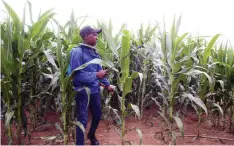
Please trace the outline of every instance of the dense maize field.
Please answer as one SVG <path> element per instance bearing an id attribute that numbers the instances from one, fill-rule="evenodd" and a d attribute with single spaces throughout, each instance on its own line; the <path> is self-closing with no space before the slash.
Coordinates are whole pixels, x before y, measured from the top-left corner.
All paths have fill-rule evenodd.
<path id="1" fill-rule="evenodd" d="M 202 134 L 201 127 L 202 123 L 209 121 L 210 126 L 230 134 L 234 132 L 234 48 L 227 42 L 219 41 L 221 34 L 217 34 L 211 37 L 193 36 L 188 32 L 179 35 L 179 29 L 182 18 L 174 19 L 169 30 L 164 26 L 139 25 L 139 29 L 133 32 L 123 25 L 117 34 L 113 34 L 113 26 L 110 20 L 108 24 L 101 21 L 97 21 L 96 28 L 102 28 L 103 32 L 99 34 L 96 48 L 102 59 L 95 59 L 75 70 L 80 70 L 92 63 L 100 64 L 106 69 L 110 69 L 109 80 L 115 87 L 115 94 L 110 94 L 102 87 L 102 109 L 103 113 L 102 120 L 109 122 L 109 127 L 114 127 L 119 137 L 119 144 L 146 144 L 144 140 L 147 133 L 142 128 L 136 126 L 129 130 L 127 122 L 130 116 L 136 121 L 149 123 L 152 127 L 156 126 L 162 128 L 160 132 L 154 131 L 156 136 L 159 132 L 161 144 L 177 144 L 177 140 L 186 137 L 185 120 L 191 111 L 196 119 L 194 139 L 210 138 Z M 66 24 L 62 26 L 54 17 L 55 13 L 51 9 L 41 13 L 36 21 L 31 18 L 31 24 L 25 24 L 25 14 L 32 16 L 32 6 L 28 1 L 29 13 L 25 11 L 21 19 L 14 10 L 7 3 L 3 1 L 9 15 L 1 25 L 1 131 L 1 142 L 6 139 L 5 144 L 26 144 L 34 138 L 32 135 L 34 131 L 48 123 L 45 117 L 46 113 L 53 112 L 59 117 L 57 121 L 52 123 L 58 131 L 55 135 L 40 137 L 54 144 L 55 140 L 60 139 L 62 144 L 71 144 L 75 136 L 75 127 L 78 126 L 85 131 L 82 125 L 75 117 L 75 103 L 74 98 L 75 94 L 71 82 L 72 74 L 67 77 L 66 73 L 69 63 L 70 50 L 82 42 L 79 31 L 86 18 L 75 16 L 73 12 Z M 138 137 L 133 142 L 126 137 L 126 133 L 133 130 Z M 234 144 L 233 138 L 212 137 L 226 143 Z M 162 121 L 157 125 L 153 125 L 154 121 Z M 50 27 L 52 23 L 54 27 Z"/>

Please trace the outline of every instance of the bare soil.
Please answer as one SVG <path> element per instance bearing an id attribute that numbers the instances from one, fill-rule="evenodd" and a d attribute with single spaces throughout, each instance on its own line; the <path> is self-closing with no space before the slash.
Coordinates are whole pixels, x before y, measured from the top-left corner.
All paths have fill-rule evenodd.
<path id="1" fill-rule="evenodd" d="M 198 121 L 195 113 L 189 112 L 182 119 L 184 126 L 184 133 L 185 137 L 182 138 L 179 131 L 175 126 L 174 130 L 177 134 L 177 138 L 176 143 L 178 145 L 234 145 L 234 134 L 231 134 L 228 128 L 228 123 L 227 126 L 223 131 L 223 127 L 214 127 L 209 120 L 204 120 L 201 125 L 200 132 L 201 138 L 197 139 L 195 135 L 197 135 L 197 123 Z M 169 144 L 169 132 L 165 124 L 162 119 L 156 114 L 158 110 L 154 107 L 144 111 L 144 116 L 142 121 L 138 120 L 137 117 L 132 116 L 126 119 L 126 126 L 127 132 L 126 132 L 124 140 L 127 141 L 126 144 L 133 144 L 138 145 L 140 141 L 139 137 L 135 129 L 137 128 L 141 130 L 143 136 L 142 145 L 160 145 Z M 31 140 L 29 141 L 27 137 L 23 140 L 24 144 L 31 145 L 58 145 L 63 144 L 63 138 L 58 138 L 54 140 L 49 140 L 43 139 L 47 137 L 55 136 L 61 132 L 56 128 L 54 124 L 59 121 L 60 115 L 57 115 L 53 112 L 48 112 L 44 118 L 47 118 L 47 122 L 45 125 L 41 126 L 31 133 Z M 96 136 L 102 145 L 121 145 L 121 139 L 118 130 L 121 130 L 118 126 L 111 123 L 102 119 L 97 130 Z M 4 124 L 1 120 L 1 145 L 7 145 L 7 137 L 4 133 Z M 13 139 L 13 144 L 16 144 L 16 131 L 17 130 L 13 129 L 14 138 Z M 75 141 L 71 138 L 69 138 L 69 144 L 74 145 Z M 87 129 L 88 131 L 91 120 L 91 117 L 89 113 L 89 121 Z M 85 144 L 89 145 L 91 143 L 87 140 L 85 140 Z M 205 136 L 209 136 L 209 138 L 204 138 Z M 30 123 L 29 126 L 30 129 Z"/>

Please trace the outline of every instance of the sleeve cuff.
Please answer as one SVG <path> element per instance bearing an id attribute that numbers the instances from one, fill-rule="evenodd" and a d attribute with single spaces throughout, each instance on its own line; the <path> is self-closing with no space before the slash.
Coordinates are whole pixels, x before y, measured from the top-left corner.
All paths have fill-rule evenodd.
<path id="1" fill-rule="evenodd" d="M 110 84 L 109 82 L 106 78 L 100 81 L 104 84 L 104 85 L 108 87 Z"/>

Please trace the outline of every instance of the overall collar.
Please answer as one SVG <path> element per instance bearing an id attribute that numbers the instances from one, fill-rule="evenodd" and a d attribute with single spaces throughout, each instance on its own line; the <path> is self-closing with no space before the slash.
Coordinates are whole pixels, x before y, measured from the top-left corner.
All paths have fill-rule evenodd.
<path id="1" fill-rule="evenodd" d="M 79 45 L 84 47 L 85 51 L 87 51 L 91 56 L 100 58 L 99 54 L 97 53 L 96 48 L 87 44 L 81 43 Z"/>
<path id="2" fill-rule="evenodd" d="M 96 50 L 95 46 L 87 45 L 89 44 L 80 43 L 81 46 L 89 47 L 88 48 L 96 51 L 97 49 Z"/>

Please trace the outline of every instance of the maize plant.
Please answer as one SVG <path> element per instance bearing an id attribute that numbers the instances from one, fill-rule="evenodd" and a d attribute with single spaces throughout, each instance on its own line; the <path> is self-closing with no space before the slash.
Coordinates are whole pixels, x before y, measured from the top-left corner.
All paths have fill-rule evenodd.
<path id="1" fill-rule="evenodd" d="M 219 36 L 219 34 L 217 35 L 215 35 L 210 41 L 207 46 L 204 46 L 204 48 L 197 48 L 199 49 L 198 54 L 198 61 L 196 65 L 196 70 L 190 70 L 190 71 L 186 73 L 186 75 L 191 76 L 196 76 L 197 74 L 198 80 L 198 85 L 197 92 L 194 93 L 198 95 L 194 95 L 197 96 L 203 101 L 203 102 L 200 103 L 201 107 L 205 110 L 207 116 L 208 113 L 205 105 L 204 104 L 205 98 L 205 94 L 209 94 L 213 92 L 214 88 L 215 79 L 214 77 L 214 73 L 212 72 L 212 68 L 209 68 L 210 61 L 209 56 L 211 55 L 211 51 L 215 43 Z M 199 109 L 197 110 L 198 118 L 198 131 L 197 136 L 198 138 L 200 134 L 200 130 L 201 114 L 201 110 Z M 194 92 L 193 88 L 192 91 L 193 92 Z M 202 51 L 202 55 L 201 53 Z M 198 40 L 199 42 L 199 39 Z"/>
<path id="2" fill-rule="evenodd" d="M 215 103 L 212 105 L 217 107 L 222 115 L 224 121 L 223 124 L 223 130 L 225 127 L 225 120 L 227 112 L 229 111 L 230 123 L 230 131 L 232 131 L 233 119 L 233 111 L 232 107 L 233 103 L 233 85 L 234 73 L 233 66 L 234 62 L 233 53 L 234 53 L 233 49 L 228 47 L 226 43 L 225 47 L 224 48 L 222 44 L 221 43 L 220 47 L 212 50 L 212 58 L 213 62 L 211 65 L 214 69 L 214 73 L 216 80 L 215 89 L 215 93 L 209 95 L 209 97 Z"/>
<path id="3" fill-rule="evenodd" d="M 24 105 L 27 100 L 24 96 L 24 85 L 28 83 L 28 82 L 25 83 L 23 79 L 27 77 L 25 73 L 30 65 L 35 65 L 37 62 L 30 62 L 39 56 L 40 56 L 40 52 L 44 43 L 42 36 L 44 35 L 44 31 L 48 22 L 54 15 L 50 10 L 47 11 L 40 16 L 38 21 L 34 23 L 32 21 L 32 25 L 26 29 L 25 18 L 25 7 L 24 10 L 23 17 L 21 22 L 16 13 L 8 4 L 3 1 L 4 5 L 8 12 L 9 16 L 5 24 L 1 29 L 6 29 L 1 31 L 3 32 L 2 38 L 3 42 L 1 46 L 1 51 L 3 55 L 2 60 L 2 72 L 4 76 L 3 82 L 4 86 L 3 86 L 5 90 L 3 91 L 5 95 L 7 104 L 6 125 L 7 132 L 9 136 L 9 143 L 11 142 L 11 138 L 10 127 L 9 123 L 10 123 L 13 116 L 17 117 L 16 124 L 17 122 L 17 131 L 18 143 L 21 144 L 21 127 L 23 127 L 25 131 L 25 135 L 28 133 L 27 128 L 27 120 L 24 113 Z M 28 56 L 26 55 L 28 51 L 32 51 L 34 55 Z M 36 93 L 32 91 L 36 88 L 32 88 L 31 95 Z M 12 105 L 11 103 L 16 103 L 16 105 Z M 30 58 L 25 59 L 26 56 Z"/>
<path id="4" fill-rule="evenodd" d="M 125 126 L 125 117 L 126 113 L 125 100 L 126 95 L 131 92 L 132 84 L 132 80 L 136 78 L 140 74 L 137 72 L 133 72 L 130 76 L 130 57 L 128 56 L 130 52 L 130 34 L 128 30 L 122 30 L 123 35 L 122 36 L 121 48 L 120 52 L 121 52 L 120 56 L 121 62 L 121 76 L 119 79 L 119 84 L 118 84 L 122 92 L 122 97 L 118 97 L 121 99 L 121 110 L 122 114 L 121 118 L 122 122 L 122 133 L 121 131 L 122 144 L 124 144 Z M 140 118 L 140 114 L 139 109 L 140 108 L 135 105 L 131 104 L 132 109 L 135 111 L 139 118 Z"/>
<path id="5" fill-rule="evenodd" d="M 56 38 L 57 38 L 57 45 L 52 48 L 45 51 L 46 56 L 49 62 L 53 65 L 53 69 L 49 68 L 50 74 L 44 73 L 43 73 L 46 77 L 51 79 L 51 82 L 49 88 L 52 86 L 52 92 L 56 86 L 57 87 L 60 88 L 60 92 L 57 92 L 56 104 L 59 107 L 57 112 L 61 112 L 63 127 L 62 125 L 62 129 L 57 122 L 56 126 L 60 131 L 63 136 L 64 140 L 64 144 L 68 144 L 68 135 L 70 127 L 71 129 L 72 127 L 73 138 L 74 136 L 74 127 L 73 129 L 72 125 L 77 122 L 74 122 L 74 111 L 75 113 L 74 106 L 74 101 L 75 93 L 72 88 L 71 77 L 72 76 L 66 76 L 67 74 L 67 70 L 69 66 L 69 60 L 70 52 L 72 48 L 78 45 L 78 43 L 81 43 L 81 37 L 77 34 L 79 34 L 79 28 L 77 24 L 77 20 L 74 15 L 74 12 L 72 11 L 70 19 L 65 25 L 64 27 L 59 24 L 54 18 L 54 23 L 58 25 L 58 34 Z"/>
<path id="6" fill-rule="evenodd" d="M 140 75 L 142 75 L 138 72 L 131 71 L 133 72 L 130 76 L 130 55 L 131 48 L 130 44 L 131 36 L 129 31 L 125 29 L 124 28 L 124 24 L 121 30 L 121 35 L 122 33 L 121 39 L 119 39 L 120 33 L 118 33 L 114 38 L 112 35 L 111 30 L 112 26 L 111 25 L 111 20 L 108 29 L 104 23 L 102 23 L 98 22 L 99 26 L 99 27 L 103 29 L 103 36 L 100 36 L 97 47 L 100 54 L 105 62 L 109 64 L 113 64 L 115 67 L 119 68 L 121 72 L 116 75 L 117 79 L 118 88 L 120 89 L 120 95 L 118 95 L 118 98 L 120 102 L 120 109 L 122 114 L 121 118 L 122 130 L 121 134 L 122 144 L 126 141 L 124 141 L 125 127 L 125 115 L 127 115 L 125 99 L 127 94 L 131 93 L 132 85 L 132 81 Z M 139 107 L 133 104 L 129 104 L 130 107 L 135 111 L 139 118 L 140 118 L 140 114 Z M 137 131 L 140 136 L 142 134 L 141 133 L 139 129 Z M 121 40 L 121 42 L 118 41 Z"/>
<path id="7" fill-rule="evenodd" d="M 176 24 L 175 19 L 174 20 L 171 29 L 170 33 L 166 32 L 165 25 L 164 27 L 164 31 L 160 32 L 160 36 L 159 38 L 161 46 L 162 53 L 163 55 L 161 68 L 163 69 L 163 78 L 159 78 L 164 82 L 162 85 L 162 92 L 161 96 L 163 97 L 163 107 L 161 115 L 164 115 L 164 120 L 167 115 L 167 108 L 168 104 L 165 98 L 168 97 L 169 103 L 169 119 L 167 123 L 171 123 L 172 125 L 172 119 L 174 119 L 179 127 L 183 135 L 182 121 L 177 116 L 173 117 L 173 108 L 177 100 L 178 102 L 186 98 L 187 98 L 202 108 L 207 112 L 206 107 L 201 99 L 193 96 L 193 95 L 187 91 L 185 91 L 189 89 L 188 83 L 190 82 L 190 75 L 205 74 L 206 80 L 211 78 L 206 73 L 200 70 L 201 67 L 195 65 L 198 59 L 196 57 L 198 49 L 189 49 L 184 43 L 186 38 L 189 33 L 185 33 L 181 36 L 178 36 L 178 32 L 181 19 L 180 17 Z M 175 144 L 175 136 L 172 131 L 172 137 Z M 209 79 L 210 83 L 213 82 Z"/>
<path id="8" fill-rule="evenodd" d="M 162 112 L 164 112 L 159 114 L 163 117 L 167 124 L 171 132 L 171 135 L 173 143 L 175 144 L 175 135 L 173 131 L 172 130 L 172 121 L 174 118 L 183 136 L 183 125 L 179 117 L 177 116 L 173 117 L 173 109 L 175 101 L 175 95 L 179 96 L 177 91 L 179 86 L 181 82 L 185 80 L 185 76 L 181 72 L 180 74 L 181 69 L 186 68 L 186 66 L 183 66 L 190 58 L 184 60 L 179 56 L 178 52 L 183 50 L 183 48 L 180 44 L 182 40 L 186 37 L 187 33 L 186 33 L 180 37 L 177 36 L 178 31 L 181 19 L 178 20 L 177 25 L 174 18 L 174 20 L 171 29 L 171 30 L 170 34 L 166 32 L 166 29 L 164 25 L 164 31 L 160 34 L 159 39 L 161 43 L 161 50 L 164 58 L 162 58 L 163 66 L 163 76 L 165 76 L 165 78 L 161 78 L 160 80 L 164 80 L 164 86 L 162 90 L 163 95 L 162 93 L 161 95 L 163 99 L 163 107 Z M 167 96 L 169 99 L 169 120 L 167 120 L 167 105 L 168 107 Z"/>
<path id="9" fill-rule="evenodd" d="M 153 41 L 153 36 L 155 33 L 157 27 L 153 27 L 152 29 L 150 25 L 148 25 L 144 33 L 144 30 L 143 23 L 141 26 L 138 33 L 135 39 L 133 35 L 133 43 L 137 46 L 144 46 L 138 50 L 137 49 L 135 54 L 134 51 L 131 60 L 132 60 L 131 64 L 133 72 L 134 70 L 139 72 L 143 75 L 141 80 L 138 81 L 140 82 L 135 83 L 134 87 L 136 91 L 135 92 L 137 97 L 136 101 L 135 101 L 139 108 L 141 117 L 142 119 L 144 107 L 148 105 L 149 103 L 150 98 L 152 95 L 152 86 L 152 82 L 150 82 L 152 77 L 151 73 L 152 65 L 153 67 L 152 61 L 155 56 L 153 47 L 151 44 L 152 39 Z M 135 96 L 131 93 L 130 96 L 134 96 L 132 98 Z M 139 86 L 136 85 L 139 84 Z"/>

